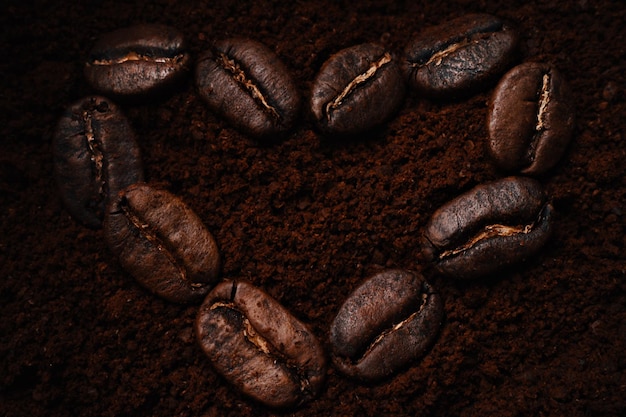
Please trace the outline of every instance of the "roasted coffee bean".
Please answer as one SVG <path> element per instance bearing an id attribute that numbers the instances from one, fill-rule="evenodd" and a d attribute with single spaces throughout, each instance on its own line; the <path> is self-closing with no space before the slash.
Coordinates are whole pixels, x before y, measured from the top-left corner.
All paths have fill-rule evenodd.
<path id="1" fill-rule="evenodd" d="M 326 373 L 325 357 L 318 341 L 311 331 L 268 294 L 246 282 L 224 281 L 215 287 L 203 302 L 196 320 L 195 328 L 199 343 L 217 371 L 242 392 L 256 400 L 269 406 L 281 408 L 296 406 L 316 396 L 319 392 Z"/>
<path id="2" fill-rule="evenodd" d="M 368 43 L 344 49 L 332 56 L 325 62 L 313 83 L 310 104 L 311 110 L 318 127 L 322 132 L 332 134 L 355 134 L 364 132 L 385 122 L 397 111 L 405 94 L 405 86 L 401 71 L 394 56 L 380 45 Z"/>
<path id="3" fill-rule="evenodd" d="M 552 226 L 551 217 L 553 209 L 548 202 L 540 184 L 533 179 L 522 177 L 510 177 L 489 183 L 480 185 L 445 204 L 435 212 L 426 226 L 422 240 L 423 256 L 426 260 L 433 262 L 436 270 L 445 275 L 462 279 L 467 279 L 491 274 L 526 258 L 544 246 L 551 232 Z"/>
<path id="4" fill-rule="evenodd" d="M 344 374 L 365 381 L 375 381 L 392 375 L 405 368 L 423 354 L 433 343 L 440 327 L 443 313 L 443 303 L 437 292 L 417 273 L 399 270 L 387 270 L 370 277 L 352 292 L 343 304 L 331 326 L 330 335 L 333 363 Z"/>
<path id="5" fill-rule="evenodd" d="M 234 38 L 217 42 L 212 49 L 204 53 L 198 60 L 196 71 L 196 83 L 200 94 L 212 110 L 224 117 L 235 127 L 255 137 L 264 137 L 283 134 L 292 127 L 299 113 L 300 105 L 300 95 L 289 71 L 276 54 L 263 44 L 249 39 Z"/>
<path id="6" fill-rule="evenodd" d="M 545 172 L 554 166 L 562 156 L 571 138 L 574 127 L 574 108 L 571 93 L 560 72 L 548 64 L 538 63 L 525 63 L 510 70 L 501 80 L 493 93 L 488 116 L 489 149 L 497 163 L 505 170 L 516 171 L 529 175 L 537 175 Z"/>
<path id="7" fill-rule="evenodd" d="M 139 149 L 129 122 L 112 102 L 102 97 L 89 96 L 71 105 L 60 120 L 54 138 L 53 148 L 55 176 L 62 200 L 72 216 L 88 227 L 100 228 L 110 196 L 115 196 L 119 191 L 132 184 L 143 180 L 143 171 Z"/>
<path id="8" fill-rule="evenodd" d="M 517 32 L 497 17 L 484 14 L 469 14 L 427 29 L 411 40 L 405 50 L 406 63 L 402 66 L 411 86 L 424 95 L 435 97 L 444 97 L 458 93 L 465 93 L 474 90 L 503 72 L 514 56 L 518 41 Z"/>
<path id="9" fill-rule="evenodd" d="M 199 300 L 213 287 L 218 278 L 220 258 L 216 242 L 197 215 L 177 197 L 166 191 L 157 189 L 143 183 L 139 183 L 130 186 L 118 194 L 107 210 L 104 225 L 106 240 L 111 250 L 118 258 L 121 265 L 143 286 L 157 295 L 170 301 L 183 303 Z"/>
<path id="10" fill-rule="evenodd" d="M 158 24 L 143 24 L 117 30 L 104 35 L 97 41 L 89 55 L 84 71 L 85 77 L 92 86 L 104 94 L 120 96 L 134 96 L 155 93 L 172 84 L 187 72 L 190 61 L 190 56 L 185 50 L 183 35 L 174 28 Z"/>

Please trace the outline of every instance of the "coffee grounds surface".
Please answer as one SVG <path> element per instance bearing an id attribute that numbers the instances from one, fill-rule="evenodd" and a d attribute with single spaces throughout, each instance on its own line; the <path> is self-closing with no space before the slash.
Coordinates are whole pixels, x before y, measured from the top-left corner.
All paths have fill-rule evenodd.
<path id="1" fill-rule="evenodd" d="M 215 40 L 238 35 L 258 40 L 273 49 L 292 71 L 303 98 L 307 96 L 316 73 L 331 54 L 354 44 L 375 41 L 398 53 L 423 28 L 472 12 L 489 13 L 516 23 L 521 36 L 520 61 L 550 62 L 562 71 L 574 90 L 577 122 L 572 143 L 558 165 L 540 178 L 555 206 L 554 235 L 542 252 L 525 263 L 488 278 L 463 283 L 438 277 L 417 260 L 419 233 L 436 207 L 477 185 L 503 176 L 486 152 L 487 103 L 494 85 L 470 97 L 449 101 L 430 101 L 410 92 L 396 117 L 381 128 L 352 139 L 325 138 L 315 131 L 306 111 L 291 134 L 281 140 L 261 142 L 246 136 L 209 111 L 198 95 L 191 78 L 169 94 L 145 102 L 119 103 L 137 133 L 148 181 L 181 197 L 200 217 L 217 240 L 223 257 L 222 277 L 247 280 L 264 289 L 313 330 L 327 352 L 329 326 L 346 296 L 369 275 L 389 267 L 422 271 L 440 291 L 445 303 L 445 318 L 437 341 L 426 355 L 393 378 L 367 386 L 347 379 L 330 366 L 322 395 L 303 406 L 279 414 L 293 416 L 485 416 L 621 416 L 626 414 L 626 143 L 626 4 L 619 1 L 365 1 L 235 2 L 221 1 L 55 2 L 10 0 L 0 15 L 4 56 L 0 67 L 0 416 L 268 416 L 277 413 L 245 398 L 215 372 L 197 344 L 192 326 L 199 306 L 171 304 L 145 291 L 120 266 L 106 246 L 101 230 L 86 229 L 71 218 L 61 202 L 52 174 L 51 142 L 56 124 L 67 105 L 93 92 L 82 76 L 83 63 L 98 35 L 136 23 L 159 22 L 182 30 L 195 57 Z"/>

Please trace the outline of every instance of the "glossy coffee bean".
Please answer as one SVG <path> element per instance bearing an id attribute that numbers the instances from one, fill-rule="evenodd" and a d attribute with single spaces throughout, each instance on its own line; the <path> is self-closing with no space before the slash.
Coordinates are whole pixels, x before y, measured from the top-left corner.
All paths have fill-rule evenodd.
<path id="1" fill-rule="evenodd" d="M 130 124 L 118 107 L 106 98 L 91 95 L 70 106 L 61 118 L 54 136 L 53 147 L 55 176 L 62 200 L 72 216 L 85 225 L 92 228 L 100 228 L 110 196 L 115 196 L 119 191 L 132 184 L 143 180 L 143 171 L 139 148 Z"/>
<path id="2" fill-rule="evenodd" d="M 263 44 L 249 39 L 233 38 L 215 43 L 214 47 L 199 57 L 196 69 L 196 83 L 199 93 L 212 110 L 228 120 L 233 126 L 255 137 L 263 137 L 283 134 L 292 127 L 299 113 L 300 105 L 300 95 L 289 71 L 276 54 Z"/>
<path id="3" fill-rule="evenodd" d="M 434 213 L 425 228 L 422 240 L 423 255 L 426 260 L 431 261 L 439 272 L 445 275 L 462 279 L 467 279 L 491 274 L 528 257 L 543 247 L 550 235 L 552 227 L 552 206 L 547 201 L 541 185 L 533 179 L 522 177 L 510 177 L 478 186 L 445 204 Z"/>
<path id="4" fill-rule="evenodd" d="M 485 14 L 468 14 L 423 31 L 409 42 L 405 50 L 404 71 L 412 87 L 423 94 L 432 97 L 444 97 L 474 90 L 505 71 L 514 56 L 518 41 L 517 32 L 497 17 Z"/>
<path id="5" fill-rule="evenodd" d="M 344 374 L 365 381 L 373 381 L 388 377 L 405 368 L 423 354 L 433 344 L 441 324 L 443 313 L 443 303 L 438 293 L 417 273 L 399 270 L 387 270 L 370 277 L 352 292 L 341 307 L 331 326 L 330 335 L 333 363 Z"/>
<path id="6" fill-rule="evenodd" d="M 267 293 L 246 282 L 224 281 L 214 288 L 207 296 L 200 308 L 195 325 L 198 341 L 215 369 L 243 393 L 268 406 L 280 408 L 296 406 L 316 396 L 319 392 L 326 373 L 325 357 L 319 343 L 313 333 Z"/>
<path id="7" fill-rule="evenodd" d="M 562 156 L 572 136 L 574 125 L 574 108 L 571 93 L 560 72 L 548 64 L 538 63 L 524 63 L 510 70 L 501 80 L 493 93 L 488 115 L 489 149 L 496 162 L 505 170 L 516 171 L 529 175 L 541 174 L 553 167 Z"/>
<path id="8" fill-rule="evenodd" d="M 355 134 L 364 132 L 385 122 L 397 111 L 405 95 L 405 87 L 402 73 L 394 56 L 380 45 L 368 43 L 355 46 L 342 50 L 330 57 L 324 64 L 313 82 L 310 105 L 316 124 L 322 132 L 332 134 Z"/>
<path id="9" fill-rule="evenodd" d="M 174 28 L 158 24 L 143 24 L 117 30 L 104 35 L 96 43 L 90 53 L 84 69 L 84 73 L 87 80 L 93 87 L 104 94 L 119 96 L 132 96 L 143 95 L 156 92 L 172 84 L 187 72 L 190 60 L 190 56 L 185 50 L 183 35 Z"/>
<path id="10" fill-rule="evenodd" d="M 177 197 L 166 191 L 154 188 L 144 183 L 138 183 L 130 186 L 118 194 L 107 210 L 104 225 L 105 237 L 112 252 L 117 256 L 122 267 L 127 271 L 145 288 L 166 300 L 183 303 L 199 300 L 207 294 L 217 281 L 220 263 L 220 258 L 216 242 L 197 215 Z"/>

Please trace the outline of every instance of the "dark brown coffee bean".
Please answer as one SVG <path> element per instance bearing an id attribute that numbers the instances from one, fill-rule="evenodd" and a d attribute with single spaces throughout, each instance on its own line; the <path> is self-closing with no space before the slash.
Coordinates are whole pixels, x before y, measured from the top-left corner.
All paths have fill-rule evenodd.
<path id="1" fill-rule="evenodd" d="M 121 265 L 143 286 L 157 295 L 170 301 L 184 303 L 198 300 L 205 296 L 218 279 L 220 257 L 215 240 L 195 213 L 178 198 L 166 191 L 156 189 L 144 183 L 139 183 L 130 186 L 118 194 L 117 198 L 113 200 L 107 211 L 104 224 L 105 234 L 109 247 L 118 258 Z"/>
<path id="2" fill-rule="evenodd" d="M 490 151 L 497 163 L 505 170 L 516 171 L 529 175 L 537 175 L 545 172 L 554 166 L 562 156 L 571 138 L 574 127 L 574 107 L 570 91 L 562 77 L 561 73 L 549 65 L 541 63 L 525 63 L 510 70 L 502 79 L 493 93 L 488 116 L 489 146 Z"/>
<path id="3" fill-rule="evenodd" d="M 92 86 L 102 93 L 119 96 L 133 96 L 153 93 L 172 84 L 187 72 L 190 60 L 190 56 L 185 50 L 183 35 L 175 29 L 167 26 L 156 24 L 143 24 L 117 30 L 104 35 L 95 44 L 90 54 L 84 70 L 85 77 Z"/>
<path id="4" fill-rule="evenodd" d="M 426 226 L 423 237 L 423 255 L 428 261 L 432 261 L 439 272 L 448 276 L 464 279 L 468 279 L 491 274 L 526 258 L 544 246 L 551 232 L 552 227 L 551 223 L 552 207 L 548 202 L 540 184 L 533 179 L 521 177 L 510 177 L 480 185 L 445 204 L 435 212 Z"/>
<path id="5" fill-rule="evenodd" d="M 309 400 L 319 393 L 326 371 L 325 357 L 318 341 L 311 331 L 268 294 L 246 282 L 224 281 L 214 288 L 204 301 L 197 317 L 195 328 L 199 343 L 217 371 L 245 394 L 271 407 L 291 407 Z"/>
<path id="6" fill-rule="evenodd" d="M 387 121 L 398 109 L 405 94 L 405 87 L 401 71 L 394 56 L 379 45 L 367 43 L 355 46 L 342 50 L 332 56 L 325 62 L 313 83 L 310 105 L 313 115 L 319 129 L 324 133 L 337 134 L 351 134 L 362 133 Z"/>
<path id="7" fill-rule="evenodd" d="M 406 61 L 404 65 L 404 70 L 411 86 L 424 95 L 435 97 L 443 97 L 457 93 L 472 91 L 503 72 L 512 59 L 518 43 L 518 36 L 512 28 L 496 17 L 485 14 L 469 14 L 427 29 L 410 41 L 405 50 Z"/>
<path id="8" fill-rule="evenodd" d="M 110 196 L 115 196 L 119 191 L 132 184 L 143 180 L 143 171 L 139 149 L 129 122 L 112 102 L 102 97 L 92 96 L 83 99 L 70 106 L 61 119 L 55 132 L 53 146 L 55 175 L 62 200 L 72 216 L 85 225 L 94 228 L 100 228 Z"/>
<path id="9" fill-rule="evenodd" d="M 283 134 L 292 127 L 298 115 L 300 107 L 300 96 L 290 73 L 275 53 L 261 43 L 248 39 L 233 38 L 217 42 L 212 49 L 204 53 L 198 60 L 196 71 L 196 83 L 200 94 L 212 110 L 224 117 L 234 126 L 253 136 L 258 137 Z"/>
<path id="10" fill-rule="evenodd" d="M 443 304 L 441 298 L 425 280 L 422 276 L 412 272 L 399 270 L 387 270 L 370 277 L 352 292 L 343 304 L 331 326 L 330 335 L 333 362 L 340 371 L 349 376 L 366 381 L 375 381 L 389 376 L 405 368 L 423 354 L 433 343 L 440 328 L 443 312 Z"/>

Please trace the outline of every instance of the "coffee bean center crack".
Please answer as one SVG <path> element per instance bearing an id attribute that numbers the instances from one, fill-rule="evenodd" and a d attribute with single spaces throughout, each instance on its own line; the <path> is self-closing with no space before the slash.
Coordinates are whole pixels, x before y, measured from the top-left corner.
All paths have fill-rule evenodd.
<path id="1" fill-rule="evenodd" d="M 269 354 L 272 350 L 267 340 L 258 333 L 254 327 L 247 318 L 244 318 L 244 334 L 248 340 L 254 344 L 258 348 L 266 354 Z"/>
<path id="2" fill-rule="evenodd" d="M 90 159 L 93 163 L 94 169 L 94 180 L 97 185 L 97 195 L 100 200 L 104 200 L 106 182 L 104 176 L 104 156 L 101 148 L 101 144 L 96 137 L 93 127 L 92 120 L 92 116 L 90 112 L 86 111 L 82 113 L 85 129 L 85 135 L 88 147 L 91 154 Z"/>
<path id="3" fill-rule="evenodd" d="M 331 115 L 331 111 L 339 107 L 342 103 L 344 99 L 362 84 L 366 83 L 370 79 L 375 76 L 376 73 L 379 69 L 392 60 L 390 53 L 387 52 L 369 67 L 364 73 L 360 74 L 351 81 L 336 98 L 327 104 L 325 110 L 328 119 L 330 122 Z"/>
<path id="4" fill-rule="evenodd" d="M 512 236 L 518 234 L 528 234 L 534 229 L 535 223 L 527 225 L 521 225 L 513 226 L 497 224 L 489 225 L 485 226 L 480 232 L 475 235 L 464 244 L 454 249 L 445 251 L 440 254 L 441 259 L 463 252 L 469 249 L 479 242 L 483 240 L 499 237 L 503 237 Z"/>
<path id="5" fill-rule="evenodd" d="M 185 269 L 183 259 L 178 259 L 175 255 L 175 250 L 169 250 L 165 241 L 158 236 L 158 234 L 148 223 L 144 222 L 138 214 L 132 210 L 126 198 L 121 201 L 120 206 L 125 216 L 142 236 L 156 247 L 158 251 L 164 255 L 169 261 L 179 272 L 180 278 L 184 281 L 188 280 L 186 268 Z M 193 287 L 201 287 L 206 284 L 193 282 L 189 285 Z"/>
<path id="6" fill-rule="evenodd" d="M 547 113 L 547 109 L 551 98 L 550 85 L 550 74 L 547 73 L 542 76 L 542 87 L 538 94 L 539 98 L 537 117 L 537 121 L 535 127 L 535 132 L 530 141 L 527 152 L 527 159 L 532 163 L 536 156 L 536 149 L 542 133 L 547 130 L 546 122 L 545 120 Z"/>
<path id="7" fill-rule="evenodd" d="M 427 304 L 428 299 L 429 295 L 425 293 L 422 296 L 422 302 L 417 310 L 404 319 L 394 324 L 390 327 L 384 330 L 371 342 L 362 355 L 360 355 L 360 358 L 366 357 L 371 351 L 375 349 L 377 345 L 381 343 L 382 340 L 386 339 L 388 335 L 393 333 L 397 331 L 411 322 L 420 315 Z M 355 362 L 359 362 L 356 359 Z"/>
<path id="8" fill-rule="evenodd" d="M 550 101 L 550 97 L 551 97 L 549 89 L 550 79 L 550 74 L 544 74 L 542 81 L 542 88 L 540 94 L 539 108 L 537 118 L 537 123 L 535 129 L 537 132 L 542 131 L 546 129 L 545 122 L 545 116 L 547 111 L 547 107 Z"/>
<path id="9" fill-rule="evenodd" d="M 235 60 L 231 59 L 224 53 L 219 53 L 218 55 L 217 62 L 224 68 L 232 74 L 234 80 L 245 90 L 249 93 L 256 102 L 260 104 L 262 109 L 269 114 L 276 120 L 280 120 L 281 117 L 278 111 L 270 104 L 261 90 L 246 74 L 239 64 Z"/>
<path id="10" fill-rule="evenodd" d="M 439 66 L 442 62 L 445 57 L 454 53 L 458 50 L 462 49 L 472 44 L 478 43 L 478 40 L 473 40 L 468 38 L 459 42 L 448 45 L 445 49 L 436 52 L 431 56 L 427 62 L 421 65 L 416 65 L 419 67 L 427 66 L 434 63 L 435 66 Z"/>
<path id="11" fill-rule="evenodd" d="M 179 62 L 184 59 L 184 54 L 179 54 L 173 57 L 161 56 L 157 56 L 139 53 L 134 51 L 132 51 L 118 58 L 110 59 L 95 59 L 90 63 L 91 65 L 102 66 L 121 64 L 126 62 L 139 61 L 146 61 L 156 63 L 172 63 L 174 64 Z"/>
<path id="12" fill-rule="evenodd" d="M 282 357 L 283 355 L 273 347 L 273 345 L 256 330 L 248 318 L 238 309 L 234 303 L 230 302 L 220 302 L 218 301 L 211 305 L 210 309 L 213 310 L 219 308 L 225 308 L 237 311 L 242 317 L 243 329 L 243 333 L 247 340 L 261 351 L 267 355 L 271 354 L 275 356 Z"/>

